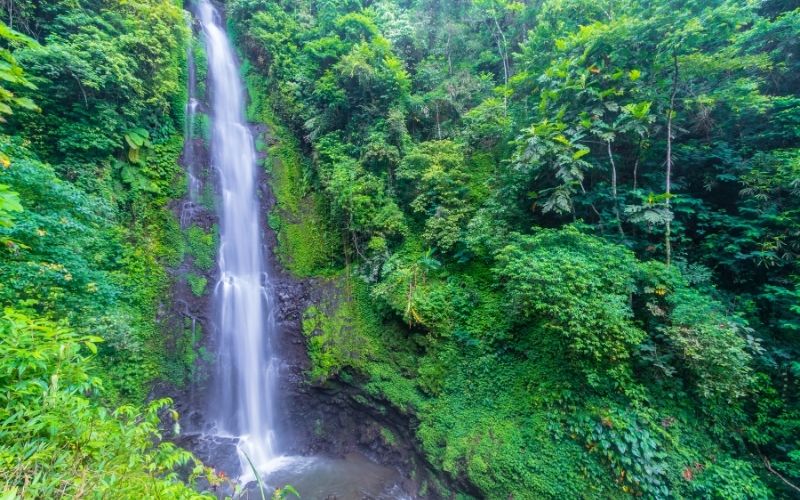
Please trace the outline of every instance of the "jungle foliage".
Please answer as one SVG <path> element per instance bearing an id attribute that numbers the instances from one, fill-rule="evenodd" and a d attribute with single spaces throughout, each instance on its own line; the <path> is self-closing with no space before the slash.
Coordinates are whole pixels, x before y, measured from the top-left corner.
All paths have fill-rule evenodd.
<path id="1" fill-rule="evenodd" d="M 185 192 L 185 177 L 177 161 L 182 151 L 183 112 L 186 100 L 185 54 L 189 36 L 181 3 L 170 0 L 47 1 L 11 0 L 0 2 L 0 305 L 4 312 L 0 318 L 0 497 L 5 498 L 198 498 L 191 482 L 201 476 L 212 483 L 219 482 L 198 460 L 166 440 L 178 432 L 178 416 L 164 399 L 143 404 L 153 381 L 172 369 L 160 316 L 169 298 L 171 279 L 165 268 L 182 262 L 185 238 L 201 260 L 213 242 L 183 236 L 168 203 Z"/>
<path id="2" fill-rule="evenodd" d="M 800 87 L 800 9 L 792 1 L 493 0 L 228 0 L 229 26 L 245 56 L 251 119 L 271 124 L 280 142 L 267 146 L 277 207 L 270 217 L 284 265 L 298 275 L 327 277 L 341 285 L 340 298 L 308 309 L 303 322 L 316 381 L 339 377 L 408 415 L 427 459 L 464 495 L 494 498 L 590 497 L 789 498 L 800 488 Z M 168 357 L 160 318 L 172 279 L 165 269 L 189 258 L 198 271 L 213 267 L 215 232 L 192 226 L 183 234 L 168 204 L 186 191 L 179 165 L 185 101 L 188 31 L 180 2 L 169 0 L 0 0 L 0 307 L 0 468 L 3 497 L 195 497 L 188 480 L 217 481 L 192 456 L 164 442 L 174 415 L 163 400 L 140 407 L 153 379 L 179 371 Z M 187 275 L 193 294 L 205 294 L 205 277 Z M 423 483 L 421 494 L 448 486 Z"/>
<path id="3" fill-rule="evenodd" d="M 418 419 L 417 436 L 429 460 L 469 494 L 491 498 L 598 497 L 789 498 L 800 486 L 800 307 L 800 197 L 800 62 L 800 11 L 793 2 L 594 0 L 590 1 L 422 0 L 403 1 L 230 0 L 229 25 L 248 60 L 249 90 L 271 122 L 281 122 L 282 157 L 292 170 L 273 179 L 278 201 L 276 225 L 285 262 L 301 262 L 298 274 L 338 275 L 343 290 L 340 304 L 310 308 L 304 323 L 317 380 L 336 376 L 356 383 Z M 313 241 L 281 233 L 281 224 L 303 202 L 316 219 L 293 219 L 315 228 Z M 336 252 L 319 251 L 321 243 L 338 247 Z"/>

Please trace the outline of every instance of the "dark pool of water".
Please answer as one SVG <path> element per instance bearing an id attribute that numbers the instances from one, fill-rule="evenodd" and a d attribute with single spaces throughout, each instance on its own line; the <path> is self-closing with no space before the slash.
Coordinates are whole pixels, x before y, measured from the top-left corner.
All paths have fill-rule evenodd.
<path id="1" fill-rule="evenodd" d="M 302 500 L 400 500 L 416 498 L 403 490 L 403 477 L 398 469 L 377 464 L 360 453 L 352 453 L 341 458 L 318 456 L 283 456 L 272 459 L 260 473 L 266 499 L 270 500 L 273 491 L 288 484 L 294 487 L 300 494 Z M 179 444 L 190 449 L 205 463 L 230 478 L 240 478 L 240 483 L 246 483 L 240 498 L 251 500 L 261 500 L 262 496 L 251 469 L 242 463 L 237 449 L 238 439 L 198 433 L 184 435 Z M 222 497 L 233 495 L 233 488 L 223 487 L 215 492 Z"/>
<path id="2" fill-rule="evenodd" d="M 313 457 L 281 457 L 276 459 L 262 479 L 267 499 L 275 489 L 288 484 L 293 486 L 298 492 L 303 500 L 355 500 L 372 499 L 379 500 L 412 499 L 401 488 L 401 477 L 397 470 L 374 463 L 362 455 L 354 453 L 343 458 Z M 254 481 L 249 483 L 243 495 L 244 498 L 257 499 L 261 498 L 257 483 Z"/>

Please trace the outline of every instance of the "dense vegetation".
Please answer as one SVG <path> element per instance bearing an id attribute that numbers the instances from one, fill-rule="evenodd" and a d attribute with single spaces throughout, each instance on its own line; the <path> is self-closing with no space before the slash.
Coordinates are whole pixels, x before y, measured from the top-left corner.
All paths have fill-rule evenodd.
<path id="1" fill-rule="evenodd" d="M 421 484 L 421 492 L 492 498 L 609 497 L 790 498 L 800 488 L 800 10 L 792 1 L 453 0 L 228 0 L 229 25 L 244 56 L 252 120 L 269 124 L 278 141 L 263 141 L 277 204 L 269 219 L 283 264 L 297 275 L 338 284 L 339 297 L 308 308 L 303 323 L 316 382 L 338 378 L 408 416 L 423 454 L 448 483 Z M 162 440 L 176 416 L 165 400 L 143 403 L 154 379 L 183 380 L 196 356 L 180 332 L 164 332 L 173 269 L 188 257 L 198 271 L 213 268 L 214 235 L 196 226 L 182 230 L 169 206 L 187 191 L 180 166 L 190 31 L 178 0 L 0 0 L 0 392 L 0 479 L 3 497 L 192 497 L 195 477 L 218 482 L 192 455 Z M 186 275 L 193 294 L 206 293 L 204 276 Z"/>
<path id="2" fill-rule="evenodd" d="M 269 162 L 278 204 L 269 221 L 278 232 L 282 260 L 299 276 L 325 276 L 341 284 L 341 300 L 309 308 L 304 322 L 316 379 L 338 378 L 358 385 L 417 420 L 416 434 L 430 463 L 472 495 L 495 498 L 651 496 L 655 497 L 762 498 L 795 496 L 800 481 L 800 306 L 800 154 L 799 11 L 792 1 L 649 2 L 632 0 L 510 2 L 505 0 L 403 1 L 230 0 L 228 23 L 247 59 L 252 119 L 270 123 L 280 139 Z"/>
<path id="3" fill-rule="evenodd" d="M 166 340 L 158 318 L 171 286 L 165 266 L 182 261 L 183 237 L 167 203 L 183 194 L 185 182 L 177 161 L 182 149 L 183 110 L 186 98 L 185 57 L 188 32 L 181 4 L 170 0 L 120 1 L 51 1 L 10 0 L 0 3 L 0 255 L 0 416 L 0 494 L 4 499 L 65 497 L 192 498 L 198 494 L 183 481 L 208 471 L 187 452 L 161 440 L 177 416 L 163 399 L 142 407 L 152 379 L 181 369 L 164 354 Z"/>

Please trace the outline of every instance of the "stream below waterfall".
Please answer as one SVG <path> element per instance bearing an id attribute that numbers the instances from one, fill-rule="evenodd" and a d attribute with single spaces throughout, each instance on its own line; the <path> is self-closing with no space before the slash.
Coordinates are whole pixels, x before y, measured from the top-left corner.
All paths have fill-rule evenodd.
<path id="1" fill-rule="evenodd" d="M 189 181 L 188 199 L 182 207 L 181 222 L 185 228 L 201 209 L 199 199 L 202 183 L 197 164 L 209 155 L 216 195 L 216 218 L 219 228 L 218 279 L 210 297 L 209 331 L 213 338 L 213 368 L 201 395 L 192 390 L 191 403 L 197 424 L 188 426 L 182 442 L 207 464 L 244 484 L 242 497 L 261 498 L 256 481 L 256 474 L 266 487 L 267 498 L 275 488 L 290 484 L 306 499 L 383 499 L 410 498 L 401 489 L 402 480 L 400 470 L 378 464 L 357 453 L 349 453 L 342 457 L 304 456 L 285 452 L 299 449 L 292 441 L 292 427 L 300 424 L 284 417 L 289 412 L 281 411 L 281 374 L 284 364 L 278 348 L 281 333 L 276 317 L 277 301 L 274 280 L 274 257 L 265 242 L 264 210 L 259 194 L 261 180 L 252 131 L 244 116 L 246 97 L 235 53 L 225 29 L 222 15 L 209 0 L 198 0 L 191 4 L 196 29 L 202 38 L 207 59 L 207 96 L 196 96 L 195 70 L 191 51 L 189 55 L 189 101 L 187 105 L 187 148 L 183 159 Z M 205 107 L 211 120 L 207 155 L 194 154 L 194 116 Z"/>

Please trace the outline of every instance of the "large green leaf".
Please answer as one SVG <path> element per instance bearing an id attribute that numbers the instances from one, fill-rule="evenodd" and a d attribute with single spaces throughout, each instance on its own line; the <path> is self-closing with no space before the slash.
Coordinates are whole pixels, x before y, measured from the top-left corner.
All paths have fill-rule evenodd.
<path id="1" fill-rule="evenodd" d="M 0 227 L 10 227 L 13 221 L 13 218 L 10 212 L 21 212 L 23 208 L 20 202 L 19 195 L 4 184 L 0 184 Z"/>

